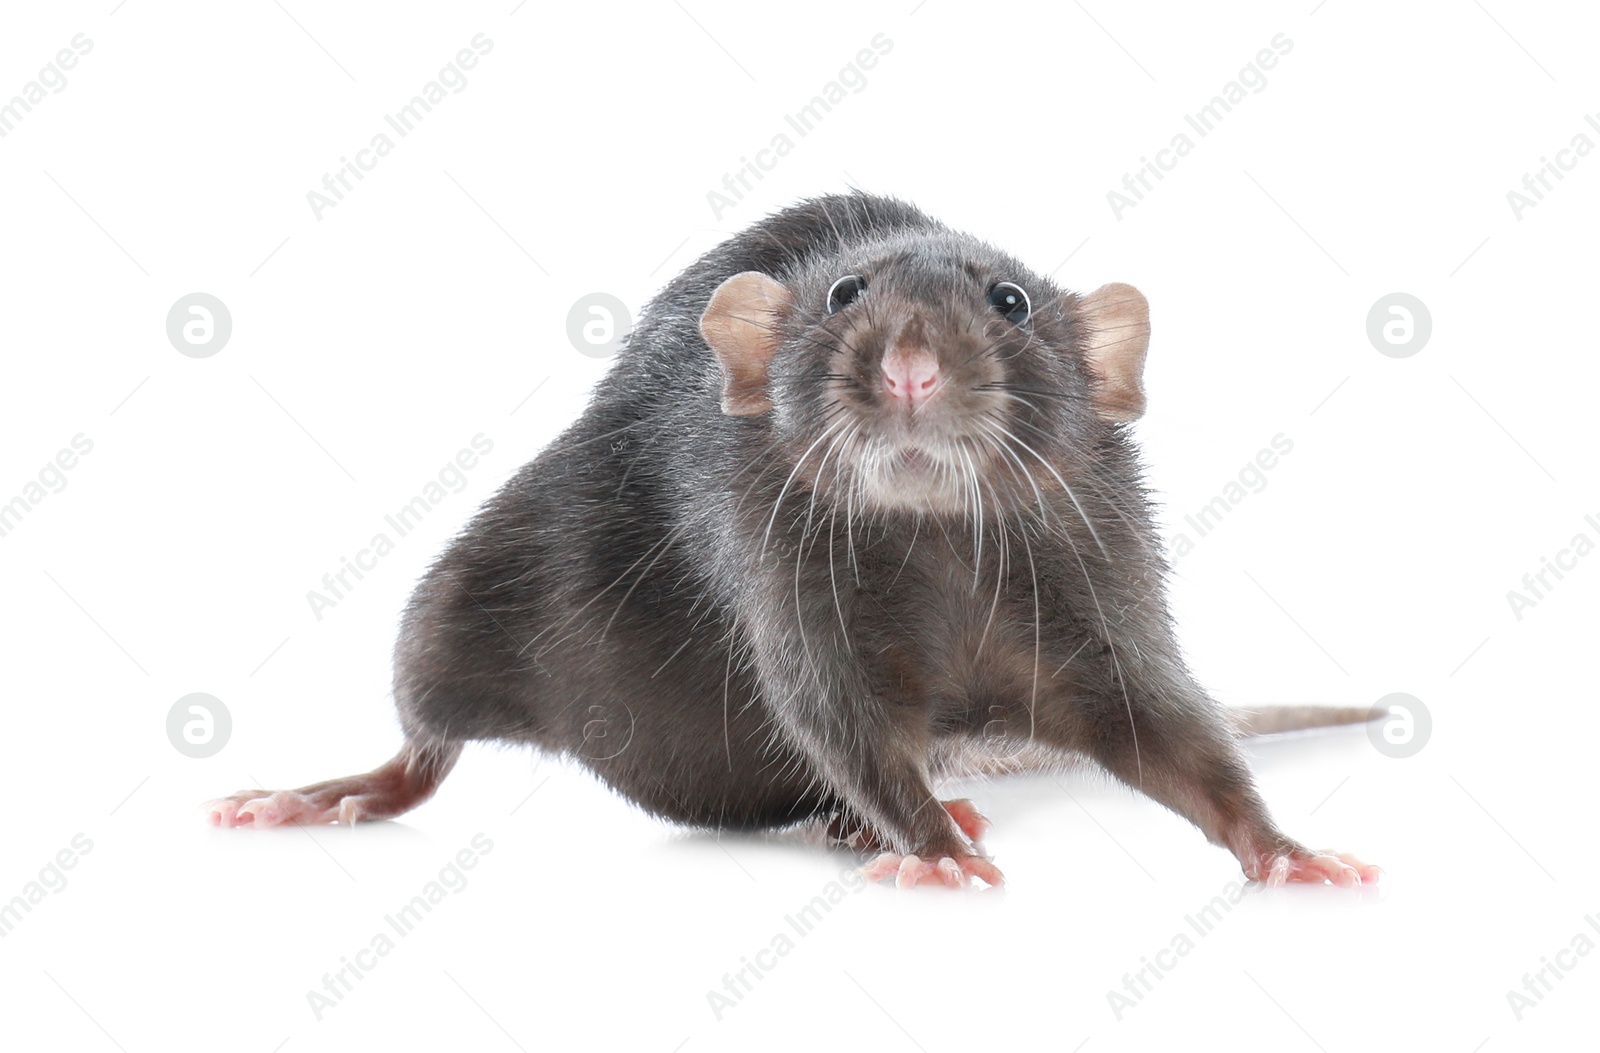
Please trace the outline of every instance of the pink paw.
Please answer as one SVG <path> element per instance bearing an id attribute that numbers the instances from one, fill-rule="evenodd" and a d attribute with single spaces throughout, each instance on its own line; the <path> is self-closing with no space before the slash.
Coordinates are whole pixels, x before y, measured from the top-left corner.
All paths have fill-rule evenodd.
<path id="1" fill-rule="evenodd" d="M 870 881 L 876 882 L 894 876 L 896 888 L 907 889 L 920 884 L 938 883 L 951 888 L 968 888 L 969 878 L 979 878 L 993 889 L 1004 885 L 1004 877 L 995 865 L 986 858 L 980 856 L 948 857 L 924 860 L 913 854 L 902 856 L 886 852 L 861 868 L 861 873 Z"/>
<path id="2" fill-rule="evenodd" d="M 1291 882 L 1320 884 L 1326 881 L 1340 887 L 1353 888 L 1377 882 L 1381 871 L 1379 867 L 1365 863 L 1354 855 L 1329 851 L 1301 850 L 1259 856 L 1254 865 L 1245 867 L 1246 877 L 1257 880 L 1269 887 L 1281 886 Z"/>
<path id="3" fill-rule="evenodd" d="M 308 796 L 296 790 L 276 791 L 240 791 L 228 797 L 207 802 L 204 806 L 213 825 L 228 827 L 252 825 L 258 829 L 289 824 L 322 824 L 336 821 L 350 822 L 357 818 L 356 800 L 335 798 L 332 802 Z"/>

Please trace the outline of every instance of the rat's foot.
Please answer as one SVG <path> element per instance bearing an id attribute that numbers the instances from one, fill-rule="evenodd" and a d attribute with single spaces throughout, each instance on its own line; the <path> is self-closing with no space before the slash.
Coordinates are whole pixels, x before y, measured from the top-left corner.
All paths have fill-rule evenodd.
<path id="1" fill-rule="evenodd" d="M 249 825 L 259 828 L 293 824 L 350 823 L 396 817 L 428 799 L 453 766 L 462 748 L 459 743 L 445 742 L 421 743 L 409 742 L 395 758 L 371 772 L 284 791 L 245 790 L 204 805 L 212 825 L 231 827 Z"/>
<path id="2" fill-rule="evenodd" d="M 992 888 L 1004 885 L 1004 877 L 995 865 L 985 857 L 970 855 L 954 858 L 949 856 L 924 860 L 913 854 L 903 856 L 886 852 L 861 868 L 861 873 L 870 881 L 876 882 L 894 876 L 896 888 L 905 889 L 921 884 L 939 883 L 952 888 L 965 888 L 973 877 L 979 878 Z"/>
<path id="3" fill-rule="evenodd" d="M 310 787 L 300 790 L 269 791 L 248 789 L 205 804 L 211 824 L 224 827 L 251 825 L 262 828 L 291 824 L 352 823 L 372 816 L 363 809 L 365 798 L 361 793 L 367 786 L 349 786 L 349 795 L 342 789 L 330 791 Z M 354 779 L 340 782 L 356 783 Z"/>
<path id="4" fill-rule="evenodd" d="M 1352 888 L 1377 882 L 1381 871 L 1379 867 L 1367 864 L 1351 854 L 1295 848 L 1278 852 L 1262 853 L 1244 867 L 1245 876 L 1271 887 L 1281 886 L 1290 882 L 1322 883 L 1326 881 L 1338 886 Z"/>
<path id="5" fill-rule="evenodd" d="M 828 824 L 827 832 L 830 839 L 864 852 L 887 850 L 890 846 L 887 840 L 880 838 L 869 824 L 852 829 L 848 824 L 845 816 L 841 813 L 834 816 Z M 979 844 L 991 825 L 988 819 L 980 813 L 968 798 L 940 802 L 968 839 L 975 846 Z"/>

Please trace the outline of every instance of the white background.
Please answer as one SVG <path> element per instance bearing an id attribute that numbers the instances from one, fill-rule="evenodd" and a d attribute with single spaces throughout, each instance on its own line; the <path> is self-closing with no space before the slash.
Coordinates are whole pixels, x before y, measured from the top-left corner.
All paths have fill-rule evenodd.
<path id="1" fill-rule="evenodd" d="M 616 9 L 550 4 L 101 3 L 8 9 L 0 42 L 0 99 L 18 90 L 80 32 L 94 48 L 0 143 L 3 388 L 0 500 L 11 500 L 80 432 L 94 447 L 0 544 L 7 688 L 0 901 L 19 894 L 78 833 L 93 847 L 0 942 L 0 1038 L 8 1047 L 98 1050 L 613 1049 L 1152 1049 L 1194 1043 L 1317 1049 L 1543 1050 L 1591 1045 L 1600 955 L 1556 958 L 1599 910 L 1593 837 L 1595 556 L 1515 618 L 1506 593 L 1594 525 L 1595 247 L 1600 160 L 1588 155 L 1520 219 L 1506 196 L 1600 112 L 1593 15 L 1573 6 L 1461 2 L 1198 5 L 781 5 L 686 0 Z M 525 752 L 473 746 L 434 802 L 390 825 L 261 833 L 207 828 L 198 802 L 243 786 L 296 784 L 373 767 L 398 746 L 387 668 L 398 612 L 420 570 L 495 487 L 575 417 L 605 366 L 568 342 L 566 313 L 581 294 L 609 291 L 636 311 L 673 274 L 730 233 L 797 198 L 852 186 L 901 195 L 1079 289 L 1128 280 L 1153 304 L 1149 415 L 1137 427 L 1172 534 L 1281 432 L 1294 449 L 1176 569 L 1173 600 L 1193 666 L 1225 703 L 1320 702 L 1365 706 L 1395 691 L 1416 695 L 1433 719 L 1421 752 L 1393 760 L 1357 729 L 1251 747 L 1265 796 L 1291 834 L 1385 866 L 1378 891 L 1297 888 L 1251 893 L 1118 1020 L 1106 995 L 1190 928 L 1184 920 L 1239 878 L 1236 862 L 1158 806 L 1089 774 L 965 786 L 996 823 L 988 845 L 1012 883 L 1004 895 L 852 893 L 717 1020 L 706 999 L 851 863 L 796 836 L 716 839 L 649 821 L 582 773 Z M 305 598 L 480 431 L 495 449 L 347 598 L 316 620 Z M 341 203 L 316 218 L 305 197 L 480 32 L 494 49 Z M 480 832 L 493 842 L 469 879 L 318 1021 L 306 998 Z M 1293 50 L 1140 204 L 1116 218 L 1106 196 L 1281 32 Z M 881 32 L 893 50 L 740 201 L 717 216 L 707 197 Z M 169 307 L 198 290 L 227 303 L 234 333 L 213 358 L 180 356 L 164 331 Z M 1412 358 L 1381 356 L 1365 334 L 1369 307 L 1398 290 L 1428 305 L 1432 339 Z M 166 738 L 168 709 L 197 690 L 225 702 L 233 736 L 211 759 L 186 758 Z M 1519 1022 L 1506 996 L 1549 959 L 1577 964 Z"/>

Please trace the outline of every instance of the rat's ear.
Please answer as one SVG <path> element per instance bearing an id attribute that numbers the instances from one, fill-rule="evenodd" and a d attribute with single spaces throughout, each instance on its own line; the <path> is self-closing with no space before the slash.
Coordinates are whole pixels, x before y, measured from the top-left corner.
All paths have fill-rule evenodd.
<path id="1" fill-rule="evenodd" d="M 744 416 L 763 414 L 773 407 L 768 391 L 769 364 L 781 340 L 776 328 L 779 310 L 791 301 L 786 287 L 764 273 L 748 270 L 727 279 L 717 288 L 700 320 L 700 332 L 720 363 L 724 382 L 721 406 L 725 414 Z"/>
<path id="2" fill-rule="evenodd" d="M 1084 296 L 1078 302 L 1085 338 L 1085 356 L 1099 381 L 1096 403 L 1096 414 L 1106 421 L 1130 421 L 1142 416 L 1146 405 L 1142 376 L 1150 335 L 1147 300 L 1138 290 L 1128 284 L 1112 283 Z"/>

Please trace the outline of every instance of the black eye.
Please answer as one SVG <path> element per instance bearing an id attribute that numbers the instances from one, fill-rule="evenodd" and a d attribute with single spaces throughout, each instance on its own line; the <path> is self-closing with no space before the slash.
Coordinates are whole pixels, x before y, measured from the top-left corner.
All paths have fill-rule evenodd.
<path id="1" fill-rule="evenodd" d="M 1002 281 L 995 284 L 988 293 L 988 303 L 1009 321 L 1018 325 L 1025 323 L 1031 315 L 1031 304 L 1027 293 L 1014 283 Z"/>
<path id="2" fill-rule="evenodd" d="M 831 286 L 827 295 L 826 305 L 828 314 L 832 314 L 853 302 L 866 291 L 866 280 L 858 275 L 848 275 L 839 279 Z"/>

